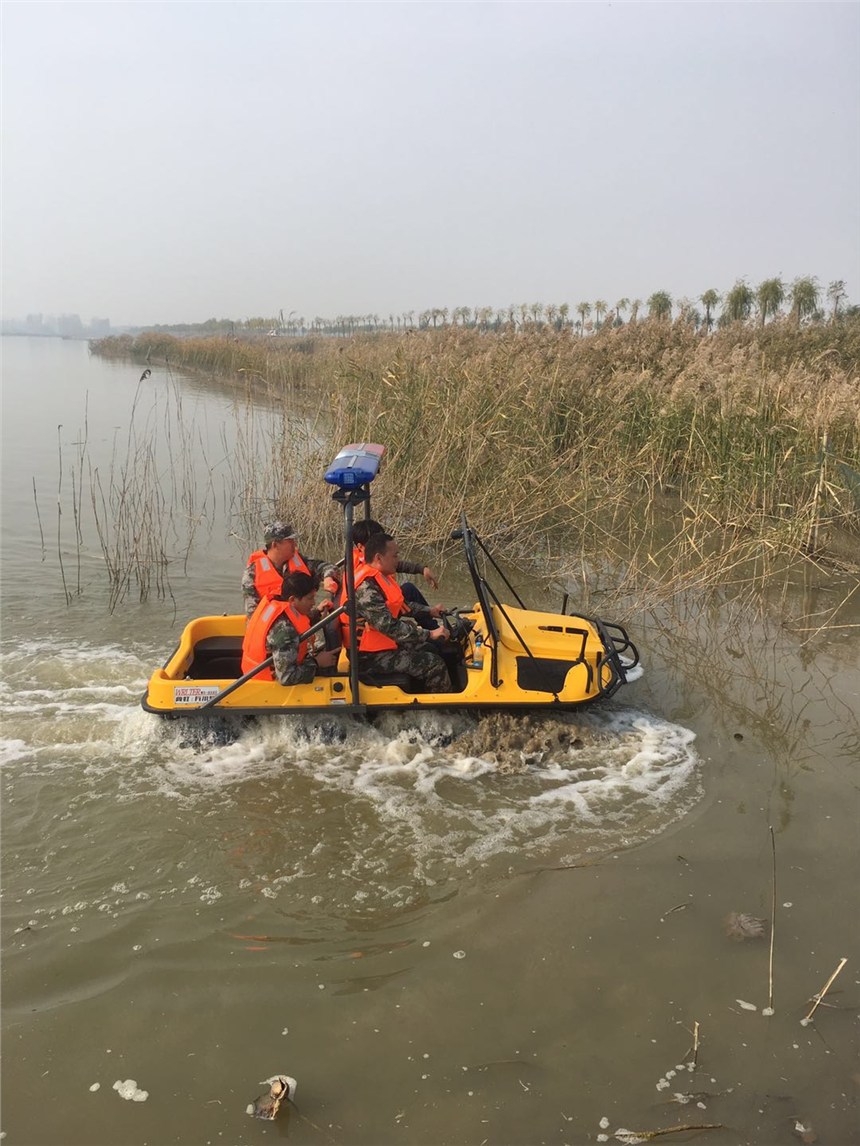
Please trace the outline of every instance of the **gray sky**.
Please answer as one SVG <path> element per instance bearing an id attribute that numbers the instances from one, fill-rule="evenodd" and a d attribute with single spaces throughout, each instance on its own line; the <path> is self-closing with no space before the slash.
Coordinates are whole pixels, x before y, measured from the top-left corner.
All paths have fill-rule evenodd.
<path id="1" fill-rule="evenodd" d="M 860 4 L 634 4 L 6 3 L 2 5 L 2 313 L 6 318 L 34 311 L 106 316 L 115 324 L 187 321 L 295 311 L 306 317 L 447 307 L 642 297 L 662 288 L 678 297 L 780 274 L 846 279 L 850 298 L 860 299 Z"/>

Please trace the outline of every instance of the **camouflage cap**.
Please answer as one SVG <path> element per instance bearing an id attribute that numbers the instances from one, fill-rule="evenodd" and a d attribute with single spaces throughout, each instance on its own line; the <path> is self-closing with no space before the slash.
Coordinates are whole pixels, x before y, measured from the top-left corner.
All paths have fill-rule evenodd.
<path id="1" fill-rule="evenodd" d="M 295 539 L 296 535 L 291 524 L 278 520 L 277 521 L 269 522 L 264 525 L 264 541 L 268 543 L 281 541 L 289 539 Z"/>

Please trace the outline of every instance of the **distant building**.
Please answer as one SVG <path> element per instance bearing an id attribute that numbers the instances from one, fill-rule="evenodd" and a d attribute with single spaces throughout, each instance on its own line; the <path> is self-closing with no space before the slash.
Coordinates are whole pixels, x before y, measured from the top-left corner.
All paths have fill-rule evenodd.
<path id="1" fill-rule="evenodd" d="M 84 336 L 84 328 L 80 318 L 76 313 L 71 315 L 61 315 L 58 320 L 58 331 L 62 338 L 80 338 Z"/>

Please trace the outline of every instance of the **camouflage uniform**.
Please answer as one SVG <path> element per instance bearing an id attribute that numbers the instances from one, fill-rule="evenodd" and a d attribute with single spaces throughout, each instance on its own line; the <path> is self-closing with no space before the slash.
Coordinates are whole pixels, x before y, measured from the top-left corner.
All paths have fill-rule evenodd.
<path id="1" fill-rule="evenodd" d="M 376 652 L 359 654 L 359 666 L 362 671 L 386 673 L 404 673 L 419 679 L 429 692 L 443 693 L 452 691 L 450 676 L 444 661 L 437 651 L 426 630 L 421 629 L 410 617 L 393 618 L 383 594 L 373 578 L 366 578 L 356 590 L 356 614 L 371 626 L 397 642 L 398 648 Z M 429 614 L 429 607 L 414 605 L 410 608 L 415 615 Z"/>
<path id="2" fill-rule="evenodd" d="M 246 617 L 250 618 L 259 602 L 260 598 L 255 582 L 255 562 L 249 562 L 244 571 L 241 586 L 244 599 L 244 605 Z M 324 579 L 331 577 L 335 574 L 335 568 L 331 563 L 322 559 L 312 559 L 300 554 L 314 579 L 315 585 L 319 586 Z M 332 601 L 333 593 L 324 589 L 323 598 Z M 286 568 L 286 564 L 278 571 L 283 574 Z"/>
<path id="3" fill-rule="evenodd" d="M 266 637 L 266 651 L 273 655 L 273 671 L 279 684 L 286 685 L 309 683 L 314 679 L 318 665 L 309 649 L 303 662 L 299 665 L 298 658 L 300 640 L 298 632 L 287 616 L 281 615 L 272 625 Z"/>

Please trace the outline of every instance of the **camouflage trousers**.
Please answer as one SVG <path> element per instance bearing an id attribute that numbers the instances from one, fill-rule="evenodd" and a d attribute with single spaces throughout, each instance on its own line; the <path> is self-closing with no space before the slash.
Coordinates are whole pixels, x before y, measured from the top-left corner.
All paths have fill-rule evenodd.
<path id="1" fill-rule="evenodd" d="M 444 693 L 452 691 L 451 681 L 446 663 L 433 647 L 420 647 L 413 648 L 400 648 L 371 653 L 360 653 L 359 658 L 360 671 L 384 673 L 403 673 L 418 679 L 426 690 L 433 693 Z"/>

